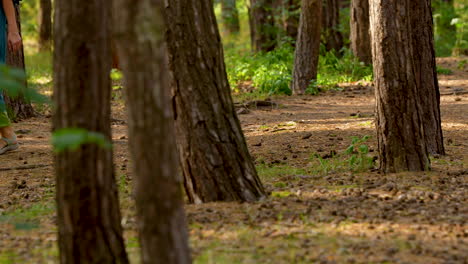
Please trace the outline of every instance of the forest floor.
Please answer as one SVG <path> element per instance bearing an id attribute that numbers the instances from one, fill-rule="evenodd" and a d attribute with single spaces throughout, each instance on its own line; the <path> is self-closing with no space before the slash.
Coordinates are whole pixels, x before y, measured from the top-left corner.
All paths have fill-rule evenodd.
<path id="1" fill-rule="evenodd" d="M 439 58 L 438 65 L 453 70 L 451 75 L 440 75 L 441 93 L 441 108 L 447 156 L 433 156 L 431 172 L 390 174 L 384 175 L 364 165 L 375 156 L 376 146 L 373 111 L 374 101 L 372 88 L 364 84 L 341 84 L 340 90 L 324 92 L 318 96 L 284 97 L 272 97 L 272 106 L 240 109 L 240 117 L 249 147 L 264 185 L 271 195 L 265 200 L 254 203 L 212 203 L 200 205 L 186 205 L 194 263 L 461 263 L 468 263 L 468 67 L 458 68 L 461 58 Z M 57 263 L 53 160 L 50 142 L 51 118 L 46 115 L 15 124 L 21 144 L 20 150 L 1 156 L 0 173 L 0 264 L 13 263 Z M 131 180 L 124 105 L 117 90 L 113 104 L 113 133 L 117 181 L 119 185 L 127 247 L 133 263 L 138 263 L 138 244 L 135 222 L 135 212 L 131 194 Z M 371 136 L 359 144 L 370 150 L 354 157 L 344 152 L 351 144 L 352 137 L 360 137 Z"/>

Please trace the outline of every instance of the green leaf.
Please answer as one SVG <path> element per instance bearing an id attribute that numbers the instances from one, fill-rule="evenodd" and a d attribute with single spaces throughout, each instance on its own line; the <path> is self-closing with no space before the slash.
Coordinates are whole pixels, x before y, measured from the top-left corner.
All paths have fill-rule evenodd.
<path id="1" fill-rule="evenodd" d="M 55 152 L 59 153 L 65 151 L 76 151 L 80 147 L 85 144 L 95 144 L 103 148 L 110 148 L 112 145 L 110 141 L 102 134 L 97 132 L 91 132 L 85 129 L 79 128 L 63 128 L 65 129 L 60 129 L 54 132 L 52 136 L 52 143 Z"/>
<path id="2" fill-rule="evenodd" d="M 354 150 L 354 145 L 350 145 L 346 150 L 345 153 L 348 154 L 352 154 Z"/>
<path id="3" fill-rule="evenodd" d="M 359 148 L 359 152 L 363 154 L 367 154 L 369 151 L 369 149 L 367 145 L 360 145 Z"/>

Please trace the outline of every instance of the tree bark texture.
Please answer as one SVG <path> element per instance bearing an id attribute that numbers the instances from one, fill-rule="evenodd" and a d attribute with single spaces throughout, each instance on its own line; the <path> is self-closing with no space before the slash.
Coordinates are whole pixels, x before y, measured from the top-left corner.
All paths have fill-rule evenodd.
<path id="1" fill-rule="evenodd" d="M 198 203 L 216 201 L 254 201 L 264 197 L 265 193 L 248 150 L 239 121 L 236 115 L 226 74 L 222 46 L 211 0 L 173 0 L 166 4 L 167 28 L 166 36 L 169 53 L 169 63 L 173 78 L 172 83 L 174 114 L 178 147 L 181 165 L 185 181 L 184 186 L 190 202 Z"/>
<path id="2" fill-rule="evenodd" d="M 4 94 L 5 103 L 6 103 L 10 116 L 14 120 L 25 119 L 36 116 L 36 113 L 33 108 L 31 104 L 29 99 L 24 97 L 24 96 L 21 92 L 18 97 L 11 98 Z M 18 68 L 25 71 L 25 67 L 24 50 L 22 45 L 21 48 L 13 52 L 11 51 L 7 51 L 6 64 L 14 68 Z M 21 27 L 20 6 L 17 4 L 15 4 L 15 9 L 18 29 L 21 36 Z M 28 89 L 27 81 L 24 82 L 25 89 Z"/>
<path id="3" fill-rule="evenodd" d="M 292 90 L 294 94 L 304 94 L 307 88 L 310 84 L 312 80 L 316 80 L 317 76 L 318 65 L 320 44 L 322 1 L 320 0 L 302 0 L 302 4 L 299 29 L 298 38 L 296 43 L 295 58 L 293 73 Z"/>
<path id="4" fill-rule="evenodd" d="M 377 111 L 377 119 L 376 123 L 379 153 L 380 168 L 383 172 L 390 173 L 404 171 L 420 171 L 429 169 L 430 165 L 427 148 L 424 137 L 424 106 L 420 96 L 420 91 L 416 74 L 420 63 L 414 55 L 412 24 L 412 16 L 416 10 L 412 10 L 411 0 L 398 1 L 382 0 L 375 0 L 370 2 L 370 18 L 373 50 L 374 77 Z"/>
<path id="5" fill-rule="evenodd" d="M 416 1 L 411 1 L 412 19 L 411 23 L 414 58 L 416 63 L 414 64 L 416 81 L 419 91 L 419 95 L 423 108 L 423 113 L 424 135 L 429 153 L 434 154 L 445 154 L 441 124 L 440 103 L 440 96 L 438 80 L 436 69 L 433 28 L 433 18 L 430 0 L 420 0 Z"/>
<path id="6" fill-rule="evenodd" d="M 277 42 L 277 30 L 275 22 L 274 13 L 273 7 L 275 3 L 275 0 L 250 0 L 249 17 L 250 30 L 251 34 L 252 49 L 257 52 L 263 51 L 266 52 L 274 50 L 276 46 Z"/>
<path id="7" fill-rule="evenodd" d="M 350 32 L 351 49 L 354 55 L 362 62 L 368 64 L 372 64 L 371 38 L 370 33 L 369 8 L 369 0 L 352 0 L 350 13 L 351 13 L 350 29 L 351 33 Z"/>
<path id="8" fill-rule="evenodd" d="M 175 140 L 171 99 L 166 58 L 167 52 L 164 42 L 165 23 L 162 14 L 164 7 L 164 0 L 143 0 L 136 2 L 132 0 L 114 0 L 114 21 L 116 41 L 125 78 L 126 93 L 128 102 L 129 130 L 129 146 L 133 164 L 134 180 L 139 234 L 143 264 L 157 263 L 191 263 L 190 251 L 188 245 L 188 233 L 182 198 L 182 178 L 178 170 L 177 150 Z"/>
<path id="9" fill-rule="evenodd" d="M 236 0 L 222 0 L 221 2 L 222 14 L 222 18 L 223 24 L 228 33 L 239 33 L 240 29 L 239 14 L 236 4 Z"/>
<path id="10" fill-rule="evenodd" d="M 339 0 L 323 0 L 322 23 L 323 44 L 324 44 L 327 51 L 334 50 L 337 52 L 340 52 L 344 45 L 342 33 L 339 31 L 340 19 L 340 11 Z"/>
<path id="11" fill-rule="evenodd" d="M 85 5 L 81 0 L 55 0 L 54 59 L 54 99 L 56 106 L 53 122 L 54 130 L 65 128 L 80 128 L 103 134 L 107 140 L 111 140 L 110 113 L 110 93 L 111 85 L 109 76 L 110 66 L 110 16 L 111 2 L 106 0 L 88 0 Z M 74 151 L 66 151 L 55 154 L 56 191 L 60 257 L 60 263 L 128 263 L 123 240 L 117 188 L 114 175 L 112 150 L 93 144 L 84 144 Z"/>
<path id="12" fill-rule="evenodd" d="M 41 49 L 46 50 L 51 48 L 52 32 L 52 4 L 51 0 L 40 0 L 40 14 L 39 21 L 40 19 L 39 26 L 40 24 L 39 35 L 39 44 Z"/>

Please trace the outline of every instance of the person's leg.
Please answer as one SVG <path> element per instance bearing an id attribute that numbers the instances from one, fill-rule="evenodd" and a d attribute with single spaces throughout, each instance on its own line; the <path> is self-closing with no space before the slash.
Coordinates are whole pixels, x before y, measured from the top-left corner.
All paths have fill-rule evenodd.
<path id="1" fill-rule="evenodd" d="M 0 91 L 0 136 L 3 138 L 9 139 L 13 142 L 10 143 L 16 144 L 16 136 L 13 129 L 11 125 L 11 123 L 6 112 L 6 108 L 3 96 Z M 0 149 L 4 148 L 8 143 L 4 140 L 0 140 Z"/>

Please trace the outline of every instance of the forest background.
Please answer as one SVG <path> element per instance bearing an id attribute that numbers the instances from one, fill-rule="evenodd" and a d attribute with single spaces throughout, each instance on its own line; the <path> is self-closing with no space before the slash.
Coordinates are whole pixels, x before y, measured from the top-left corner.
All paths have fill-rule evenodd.
<path id="1" fill-rule="evenodd" d="M 317 81 L 309 86 L 306 93 L 313 96 L 302 99 L 289 96 L 294 56 L 293 41 L 280 26 L 274 30 L 279 39 L 276 50 L 252 54 L 246 1 L 237 1 L 240 23 L 240 33 L 232 34 L 224 27 L 220 2 L 215 5 L 224 47 L 226 68 L 237 106 L 250 148 L 262 181 L 273 198 L 265 202 L 251 205 L 228 204 L 188 205 L 187 209 L 193 253 L 196 263 L 254 263 L 267 262 L 282 263 L 319 261 L 324 263 L 367 262 L 400 262 L 421 263 L 450 261 L 461 264 L 466 257 L 466 205 L 466 189 L 466 136 L 461 135 L 466 127 L 466 109 L 462 103 L 467 99 L 457 85 L 446 85 L 442 91 L 449 91 L 442 103 L 451 101 L 451 108 L 445 112 L 451 125 L 461 123 L 447 138 L 449 156 L 443 157 L 432 157 L 435 170 L 424 174 L 381 176 L 374 171 L 372 105 L 365 104 L 371 97 L 372 67 L 357 60 L 349 50 L 349 28 L 350 12 L 345 3 L 340 8 L 340 21 L 338 30 L 343 36 L 343 48 L 339 51 L 327 51 L 325 45 L 321 46 Z M 52 113 L 49 105 L 34 105 L 41 116 L 16 125 L 25 141 L 37 141 L 34 147 L 26 147 L 29 156 L 15 155 L 15 164 L 40 164 L 39 173 L 35 169 L 17 170 L 2 181 L 8 188 L 9 197 L 2 200 L 0 222 L 9 228 L 1 232 L 6 236 L 1 243 L 0 263 L 46 263 L 54 260 L 58 253 L 54 243 L 54 219 L 50 215 L 54 210 L 52 172 L 47 168 L 52 154 L 48 146 L 48 118 Z M 443 80 L 461 79 L 466 84 L 466 53 L 468 49 L 468 6 L 465 0 L 455 1 L 433 1 L 434 11 L 435 49 L 440 62 L 437 70 Z M 38 39 L 39 1 L 23 1 L 21 8 L 28 84 L 45 95 L 52 95 L 52 56 L 50 50 L 41 50 Z M 116 148 L 119 187 L 121 192 L 128 250 L 133 260 L 138 260 L 133 207 L 131 196 L 131 176 L 128 170 L 127 150 L 122 146 Z M 330 119 L 340 112 L 346 112 L 345 122 L 359 121 L 356 126 L 366 129 L 356 132 L 339 134 L 325 130 L 311 136 L 306 129 L 300 129 L 301 123 L 309 121 L 292 116 L 305 116 L 301 111 L 312 110 L 317 111 L 333 111 L 333 115 L 319 116 L 322 121 Z M 115 69 L 111 74 L 113 81 L 114 138 L 124 142 L 126 138 L 121 73 Z M 275 135 L 298 130 L 300 143 L 292 141 L 292 135 Z M 345 209 L 358 203 L 365 204 L 358 212 L 349 212 Z M 246 106 L 255 101 L 267 103 L 267 107 L 250 108 Z M 332 106 L 351 100 L 362 108 L 344 104 L 342 108 Z M 302 105 L 301 101 L 319 108 L 296 110 Z M 283 9 L 276 12 L 278 21 L 286 15 Z M 341 198 L 369 196 L 366 201 Z M 320 136 L 315 144 L 303 141 Z M 303 153 L 287 150 L 304 147 Z M 323 125 L 337 126 L 343 120 Z M 310 216 L 310 209 L 321 213 Z M 38 175 L 50 175 L 45 180 Z M 24 194 L 33 197 L 24 200 Z M 274 122 L 279 115 L 281 122 Z M 415 206 L 414 200 L 423 205 Z M 340 141 L 344 144 L 331 144 Z"/>

